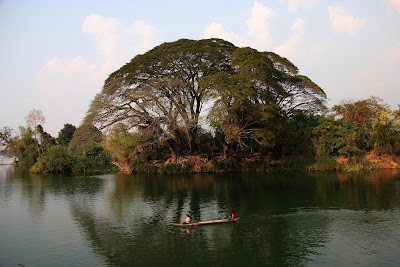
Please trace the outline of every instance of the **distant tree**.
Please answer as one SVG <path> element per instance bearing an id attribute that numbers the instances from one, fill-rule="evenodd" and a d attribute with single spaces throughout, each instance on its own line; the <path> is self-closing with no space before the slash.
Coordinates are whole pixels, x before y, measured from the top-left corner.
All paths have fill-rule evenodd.
<path id="1" fill-rule="evenodd" d="M 43 149 L 44 148 L 52 145 L 56 145 L 56 139 L 53 137 L 48 133 L 44 131 L 43 127 L 39 124 L 37 127 L 37 131 L 39 139 L 39 142 Z"/>
<path id="2" fill-rule="evenodd" d="M 11 147 L 10 155 L 17 157 L 20 163 L 24 165 L 31 166 L 34 164 L 39 156 L 38 144 L 36 139 L 33 138 L 33 131 L 29 126 L 28 128 L 20 127 L 19 130 L 20 134 L 14 138 L 10 141 Z"/>
<path id="3" fill-rule="evenodd" d="M 76 129 L 76 127 L 71 124 L 68 123 L 63 125 L 65 126 L 59 132 L 57 140 L 59 144 L 64 146 L 68 146 L 73 137 L 73 135 Z"/>
<path id="4" fill-rule="evenodd" d="M 13 131 L 10 127 L 6 126 L 1 129 L 0 130 L 0 149 L 7 149 L 7 147 L 9 144 L 12 137 L 12 133 Z"/>
<path id="5" fill-rule="evenodd" d="M 354 133 L 356 140 L 363 140 L 357 142 L 357 147 L 362 150 L 377 148 L 379 150 L 390 152 L 393 147 L 388 143 L 384 143 L 390 139 L 388 139 L 389 133 L 389 129 L 393 129 L 391 125 L 396 117 L 396 112 L 391 112 L 389 106 L 383 102 L 381 98 L 373 96 L 367 99 L 355 101 L 349 100 L 342 101 L 339 105 L 335 105 L 332 109 L 338 120 L 353 124 L 356 129 Z M 376 130 L 378 129 L 382 130 L 382 132 Z"/>
<path id="6" fill-rule="evenodd" d="M 336 120 L 333 115 L 326 117 L 320 117 L 317 126 L 313 130 L 313 139 L 316 150 L 317 157 L 332 156 L 337 155 L 356 156 L 362 154 L 366 148 L 365 144 L 367 143 L 366 137 L 359 132 L 359 128 L 349 121 L 340 120 Z"/>
<path id="7" fill-rule="evenodd" d="M 351 122 L 356 126 L 362 128 L 367 131 L 371 130 L 374 119 L 377 114 L 383 112 L 388 111 L 389 109 L 388 105 L 383 103 L 383 101 L 381 98 L 373 96 L 367 99 L 356 101 L 348 100 L 344 100 L 338 105 L 333 106 L 332 110 L 334 111 L 335 115 L 344 120 Z"/>
<path id="8" fill-rule="evenodd" d="M 391 154 L 400 152 L 400 113 L 388 110 L 387 111 L 379 112 L 375 117 L 372 123 L 372 129 L 371 134 L 374 141 L 374 149 L 378 152 L 383 153 L 387 153 Z"/>
<path id="9" fill-rule="evenodd" d="M 34 137 L 37 141 L 37 126 L 40 124 L 44 124 L 46 121 L 42 111 L 39 109 L 32 109 L 25 118 L 28 125 L 29 126 L 31 127 L 34 132 Z"/>

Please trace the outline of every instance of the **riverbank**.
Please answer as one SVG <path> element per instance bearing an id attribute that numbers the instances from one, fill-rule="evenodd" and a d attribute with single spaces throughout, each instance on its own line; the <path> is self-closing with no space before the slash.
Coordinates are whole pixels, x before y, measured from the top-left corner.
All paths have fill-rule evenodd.
<path id="1" fill-rule="evenodd" d="M 364 155 L 357 157 L 347 157 L 343 156 L 319 158 L 315 159 L 311 158 L 288 158 L 277 160 L 268 155 L 260 153 L 238 154 L 227 157 L 220 155 L 196 155 L 182 156 L 178 158 L 167 158 L 163 160 L 152 161 L 147 163 L 136 166 L 133 171 L 138 173 L 145 172 L 150 173 L 154 172 L 163 173 L 184 173 L 191 172 L 198 173 L 221 172 L 244 172 L 251 171 L 260 172 L 283 171 L 324 171 L 328 170 L 333 171 L 368 170 L 377 169 L 400 169 L 400 156 L 384 154 L 380 154 L 373 152 L 369 152 Z"/>

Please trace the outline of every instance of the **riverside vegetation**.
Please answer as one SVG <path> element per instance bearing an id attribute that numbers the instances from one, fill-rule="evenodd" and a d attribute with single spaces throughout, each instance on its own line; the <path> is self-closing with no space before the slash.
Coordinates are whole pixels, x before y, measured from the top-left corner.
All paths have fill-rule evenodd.
<path id="1" fill-rule="evenodd" d="M 6 126 L 0 130 L 1 146 L 21 164 L 31 167 L 31 172 L 52 172 L 85 171 L 116 166 L 125 173 L 142 172 L 176 173 L 186 172 L 301 170 L 338 170 L 367 169 L 387 167 L 384 162 L 371 159 L 381 154 L 393 161 L 392 167 L 396 167 L 396 157 L 400 152 L 400 110 L 391 110 L 378 96 L 355 101 L 349 99 L 329 109 L 325 105 L 327 97 L 324 91 L 308 77 L 301 75 L 294 64 L 272 52 L 260 52 L 249 47 L 239 48 L 222 39 L 192 40 L 182 39 L 171 43 L 163 43 L 142 55 L 138 55 L 107 78 L 101 91 L 94 98 L 81 125 L 77 128 L 67 123 L 56 138 L 45 132 L 42 126 L 46 120 L 40 110 L 33 110 L 27 117 L 28 127 L 20 127 L 19 133 Z"/>

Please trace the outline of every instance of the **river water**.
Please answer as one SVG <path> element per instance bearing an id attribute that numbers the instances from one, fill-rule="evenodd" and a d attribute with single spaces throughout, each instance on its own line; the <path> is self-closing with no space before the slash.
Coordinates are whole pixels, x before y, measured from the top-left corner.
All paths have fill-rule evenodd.
<path id="1" fill-rule="evenodd" d="M 243 174 L 139 175 L 98 174 L 94 175 L 43 175 L 31 174 L 23 168 L 11 166 L 0 166 L 0 266 L 108 266 L 263 266 L 400 266 L 400 173 L 393 171 L 354 173 L 278 173 L 264 174 L 248 173 Z M 239 222 L 186 228 L 171 226 L 190 212 L 194 221 L 225 219 L 233 209 L 240 218 Z"/>

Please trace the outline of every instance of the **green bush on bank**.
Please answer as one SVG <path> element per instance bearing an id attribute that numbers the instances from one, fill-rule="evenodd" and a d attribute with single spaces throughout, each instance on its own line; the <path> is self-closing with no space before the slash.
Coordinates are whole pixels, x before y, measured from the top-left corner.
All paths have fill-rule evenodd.
<path id="1" fill-rule="evenodd" d="M 328 171 L 339 170 L 340 165 L 338 163 L 334 157 L 332 156 L 321 156 L 316 159 L 314 163 L 310 164 L 306 169 L 309 171 Z"/>
<path id="2" fill-rule="evenodd" d="M 215 170 L 220 171 L 237 171 L 241 170 L 240 167 L 240 161 L 237 157 L 233 157 L 231 158 L 221 159 L 217 159 L 213 161 L 213 164 L 215 168 Z"/>
<path id="3" fill-rule="evenodd" d="M 31 167 L 30 172 L 67 172 L 72 170 L 72 163 L 73 163 L 71 154 L 67 147 L 61 146 L 51 146 L 42 157 L 39 158 L 35 164 Z"/>
<path id="4" fill-rule="evenodd" d="M 157 173 L 159 169 L 158 167 L 152 164 L 146 163 L 142 164 L 136 164 L 133 169 L 134 172 L 143 173 Z"/>
<path id="5" fill-rule="evenodd" d="M 188 173 L 193 172 L 193 170 L 192 166 L 188 163 L 184 163 L 184 165 L 182 166 L 178 164 L 173 163 L 169 163 L 169 164 L 164 165 L 159 168 L 158 171 L 161 174 L 167 174 L 184 173 Z"/>

